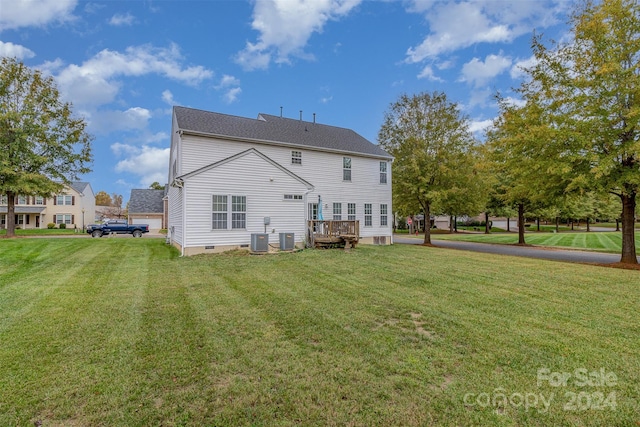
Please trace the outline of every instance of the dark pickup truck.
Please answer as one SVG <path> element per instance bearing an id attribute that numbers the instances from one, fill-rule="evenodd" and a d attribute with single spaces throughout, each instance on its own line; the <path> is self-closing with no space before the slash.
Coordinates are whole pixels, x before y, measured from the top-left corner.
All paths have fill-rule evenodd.
<path id="1" fill-rule="evenodd" d="M 143 233 L 149 233 L 149 226 L 145 224 L 130 224 L 125 220 L 109 220 L 102 224 L 92 224 L 87 226 L 86 231 L 89 234 L 93 237 L 101 237 L 112 233 L 121 234 L 131 234 L 135 237 L 141 237 Z"/>

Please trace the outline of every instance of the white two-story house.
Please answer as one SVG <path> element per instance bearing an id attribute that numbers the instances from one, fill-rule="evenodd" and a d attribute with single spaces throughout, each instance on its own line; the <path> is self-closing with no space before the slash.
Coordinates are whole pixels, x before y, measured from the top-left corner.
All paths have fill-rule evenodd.
<path id="1" fill-rule="evenodd" d="M 171 242 L 185 255 L 249 247 L 252 233 L 269 233 L 269 243 L 278 244 L 278 233 L 294 233 L 296 245 L 300 246 L 304 243 L 308 220 L 318 218 L 320 208 L 323 220 L 359 220 L 360 243 L 392 243 L 392 226 L 391 155 L 350 129 L 263 114 L 254 119 L 227 115 L 182 107 L 174 107 L 169 169 L 168 226 Z"/>

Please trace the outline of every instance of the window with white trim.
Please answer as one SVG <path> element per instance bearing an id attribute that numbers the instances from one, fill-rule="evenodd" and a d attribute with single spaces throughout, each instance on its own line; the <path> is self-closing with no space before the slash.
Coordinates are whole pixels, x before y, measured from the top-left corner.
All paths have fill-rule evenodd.
<path id="1" fill-rule="evenodd" d="M 380 204 L 380 226 L 387 226 L 388 224 L 387 208 L 387 204 Z"/>
<path id="2" fill-rule="evenodd" d="M 8 200 L 6 195 L 2 195 L 1 197 L 0 195 L 0 204 L 2 205 L 6 205 L 8 204 Z"/>
<path id="3" fill-rule="evenodd" d="M 334 201 L 333 206 L 333 220 L 341 220 L 342 208 L 342 203 L 335 203 Z"/>
<path id="4" fill-rule="evenodd" d="M 291 151 L 291 163 L 293 164 L 297 164 L 301 165 L 302 163 L 302 152 L 300 151 Z"/>
<path id="5" fill-rule="evenodd" d="M 356 220 L 356 204 L 354 203 L 348 203 L 347 210 L 348 220 L 352 221 Z"/>
<path id="6" fill-rule="evenodd" d="M 351 181 L 352 176 L 351 173 L 351 168 L 352 164 L 351 159 L 350 157 L 343 157 L 343 181 Z"/>
<path id="7" fill-rule="evenodd" d="M 285 194 L 284 196 L 284 200 L 303 200 L 303 196 L 299 194 Z"/>
<path id="8" fill-rule="evenodd" d="M 44 205 L 44 197 L 40 196 L 36 196 L 35 199 L 35 204 L 38 205 Z"/>
<path id="9" fill-rule="evenodd" d="M 73 196 L 71 195 L 58 195 L 57 197 L 56 204 L 59 205 L 73 205 Z"/>
<path id="10" fill-rule="evenodd" d="M 1 214 L 0 217 L 0 225 L 6 225 L 6 214 Z"/>
<path id="11" fill-rule="evenodd" d="M 380 184 L 387 184 L 387 162 L 380 162 Z"/>
<path id="12" fill-rule="evenodd" d="M 238 229 L 246 229 L 246 196 L 212 195 L 212 229 L 215 230 Z"/>
<path id="13" fill-rule="evenodd" d="M 232 229 L 246 229 L 246 196 L 232 196 Z"/>
<path id="14" fill-rule="evenodd" d="M 372 226 L 372 204 L 368 203 L 364 203 L 364 225 L 367 226 Z"/>
<path id="15" fill-rule="evenodd" d="M 67 224 L 72 224 L 72 215 L 70 214 L 56 214 L 55 217 L 55 221 L 54 219 L 55 224 L 64 224 L 69 225 Z"/>
<path id="16" fill-rule="evenodd" d="M 27 203 L 27 196 L 18 196 L 17 204 L 22 205 L 28 204 Z"/>
<path id="17" fill-rule="evenodd" d="M 212 229 L 227 229 L 227 195 L 212 195 Z"/>

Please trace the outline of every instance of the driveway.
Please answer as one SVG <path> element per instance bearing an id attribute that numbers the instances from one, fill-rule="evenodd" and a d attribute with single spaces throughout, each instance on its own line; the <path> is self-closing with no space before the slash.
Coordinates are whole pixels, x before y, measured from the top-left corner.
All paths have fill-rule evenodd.
<path id="1" fill-rule="evenodd" d="M 619 262 L 620 260 L 620 254 L 616 254 L 575 250 L 553 249 L 531 246 L 524 247 L 512 245 L 494 244 L 444 240 L 437 240 L 432 237 L 432 244 L 437 247 L 463 250 L 502 255 L 508 255 L 568 262 L 605 264 Z M 424 239 L 423 236 L 417 237 L 410 237 L 396 234 L 394 237 L 394 243 L 403 244 L 422 244 Z"/>

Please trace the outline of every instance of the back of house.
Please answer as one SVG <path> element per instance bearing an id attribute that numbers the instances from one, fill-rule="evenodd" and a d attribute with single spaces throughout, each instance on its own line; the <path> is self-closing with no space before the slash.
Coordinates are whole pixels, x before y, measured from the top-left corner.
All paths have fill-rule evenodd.
<path id="1" fill-rule="evenodd" d="M 277 246 L 279 233 L 294 234 L 296 246 L 303 245 L 308 238 L 308 220 L 358 220 L 360 243 L 392 243 L 391 180 L 391 155 L 350 129 L 262 114 L 255 119 L 227 115 L 182 107 L 174 107 L 169 172 L 168 208 L 170 241 L 186 255 L 250 247 L 252 234 L 267 233 L 271 246 Z"/>

